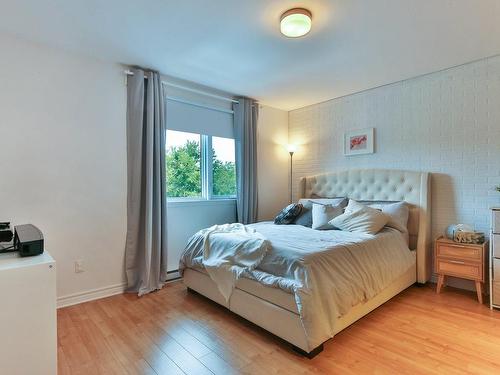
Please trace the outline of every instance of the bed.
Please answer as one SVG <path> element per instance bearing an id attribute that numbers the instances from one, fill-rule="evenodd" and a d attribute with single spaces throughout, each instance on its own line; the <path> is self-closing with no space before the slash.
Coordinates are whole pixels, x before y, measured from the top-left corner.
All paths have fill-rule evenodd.
<path id="1" fill-rule="evenodd" d="M 242 277 L 237 281 L 228 300 L 222 295 L 217 285 L 202 267 L 195 266 L 185 260 L 182 269 L 183 281 L 187 287 L 227 308 L 237 314 L 292 344 L 295 349 L 310 358 L 322 351 L 324 342 L 388 300 L 416 282 L 425 283 L 430 279 L 430 179 L 428 173 L 408 171 L 376 169 L 362 169 L 328 173 L 301 178 L 299 197 L 304 198 L 321 198 L 346 197 L 357 200 L 382 201 L 406 201 L 410 207 L 408 223 L 409 243 L 406 247 L 407 252 L 412 254 L 412 262 L 407 255 L 402 259 L 399 271 L 389 280 L 386 276 L 392 274 L 391 262 L 384 260 L 387 270 L 379 273 L 386 278 L 383 288 L 365 298 L 348 298 L 344 304 L 333 304 L 333 299 L 326 298 L 332 290 L 321 291 L 330 281 L 316 282 L 314 289 L 322 292 L 321 297 L 311 298 L 306 302 L 304 295 L 300 298 L 289 288 L 261 281 L 273 277 L 268 274 L 258 278 L 253 275 Z M 307 228 L 292 228 L 297 226 L 280 226 L 274 230 L 271 223 L 259 223 L 255 225 L 256 230 L 265 234 L 272 243 L 274 237 L 276 248 L 285 249 L 293 243 L 278 239 L 277 229 L 284 233 L 283 238 L 296 236 L 296 242 L 301 237 L 312 243 L 326 244 L 330 241 L 337 241 L 336 236 L 343 242 L 343 254 L 351 256 L 353 246 L 368 254 L 378 254 L 372 250 L 374 244 L 378 244 L 380 256 L 388 256 L 384 249 L 393 246 L 392 232 L 384 230 L 379 237 L 372 239 L 372 246 L 368 247 L 369 241 L 363 238 L 331 231 L 317 231 Z M 335 261 L 326 266 L 321 264 L 325 271 L 319 274 L 324 275 L 334 268 Z M 332 315 L 328 323 L 320 320 L 330 311 Z M 312 314 L 316 310 L 321 310 L 320 305 L 325 302 L 322 315 Z M 330 282 L 340 282 L 343 280 L 333 278 Z M 335 272 L 331 272 L 331 277 L 339 277 Z M 337 313 L 339 308 L 343 309 L 342 313 Z M 368 260 L 365 267 L 371 266 Z M 370 268 L 375 272 L 377 268 Z M 336 252 L 342 255 L 342 251 Z"/>

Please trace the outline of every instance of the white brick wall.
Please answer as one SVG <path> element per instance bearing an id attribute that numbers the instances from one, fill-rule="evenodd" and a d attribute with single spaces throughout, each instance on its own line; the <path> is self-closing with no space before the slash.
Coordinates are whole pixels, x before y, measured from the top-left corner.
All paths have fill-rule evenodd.
<path id="1" fill-rule="evenodd" d="M 294 192 L 298 192 L 297 185 L 300 177 L 327 171 L 370 167 L 432 171 L 432 224 L 434 238 L 442 233 L 445 227 L 452 223 L 468 223 L 474 225 L 475 229 L 487 232 L 489 228 L 488 206 L 500 204 L 500 193 L 493 191 L 493 186 L 500 183 L 500 57 L 495 57 L 413 79 L 393 84 L 289 112 L 289 141 L 302 145 L 294 158 Z M 375 126 L 375 155 L 343 157 L 343 133 L 347 130 L 356 129 Z"/>

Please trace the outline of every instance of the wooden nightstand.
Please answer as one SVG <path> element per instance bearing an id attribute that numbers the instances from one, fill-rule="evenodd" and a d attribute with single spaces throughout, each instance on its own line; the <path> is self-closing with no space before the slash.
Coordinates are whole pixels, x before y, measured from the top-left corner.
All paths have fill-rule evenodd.
<path id="1" fill-rule="evenodd" d="M 445 277 L 450 276 L 467 279 L 475 281 L 476 290 L 478 299 L 481 304 L 483 303 L 482 294 L 483 286 L 487 272 L 487 250 L 488 246 L 487 242 L 479 245 L 475 244 L 466 244 L 458 243 L 440 236 L 436 241 L 435 246 L 435 271 L 438 275 L 437 293 L 440 293 L 442 287 L 445 283 Z"/>

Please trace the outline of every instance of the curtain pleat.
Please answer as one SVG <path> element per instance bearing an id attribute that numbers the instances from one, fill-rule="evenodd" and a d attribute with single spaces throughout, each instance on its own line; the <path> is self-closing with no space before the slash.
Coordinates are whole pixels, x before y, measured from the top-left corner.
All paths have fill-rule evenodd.
<path id="1" fill-rule="evenodd" d="M 247 98 L 239 98 L 237 103 L 234 104 L 234 120 L 236 163 L 237 185 L 237 218 L 240 223 L 247 224 L 256 222 L 257 218 L 257 205 L 258 201 L 257 186 L 257 131 L 258 109 L 258 103 L 254 100 Z"/>

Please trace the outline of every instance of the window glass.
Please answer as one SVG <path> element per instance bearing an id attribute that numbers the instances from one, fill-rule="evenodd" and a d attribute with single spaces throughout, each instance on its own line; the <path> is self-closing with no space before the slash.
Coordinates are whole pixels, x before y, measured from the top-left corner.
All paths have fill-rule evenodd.
<path id="1" fill-rule="evenodd" d="M 198 134 L 183 132 L 179 131 L 167 130 L 166 141 L 167 194 L 168 198 L 198 198 L 202 196 L 201 163 L 201 148 L 200 135 Z"/>
<path id="2" fill-rule="evenodd" d="M 213 182 L 212 193 L 215 198 L 230 197 L 236 197 L 236 180 L 235 157 L 235 143 L 234 139 L 218 137 L 212 136 L 212 150 L 213 152 L 212 163 Z"/>

